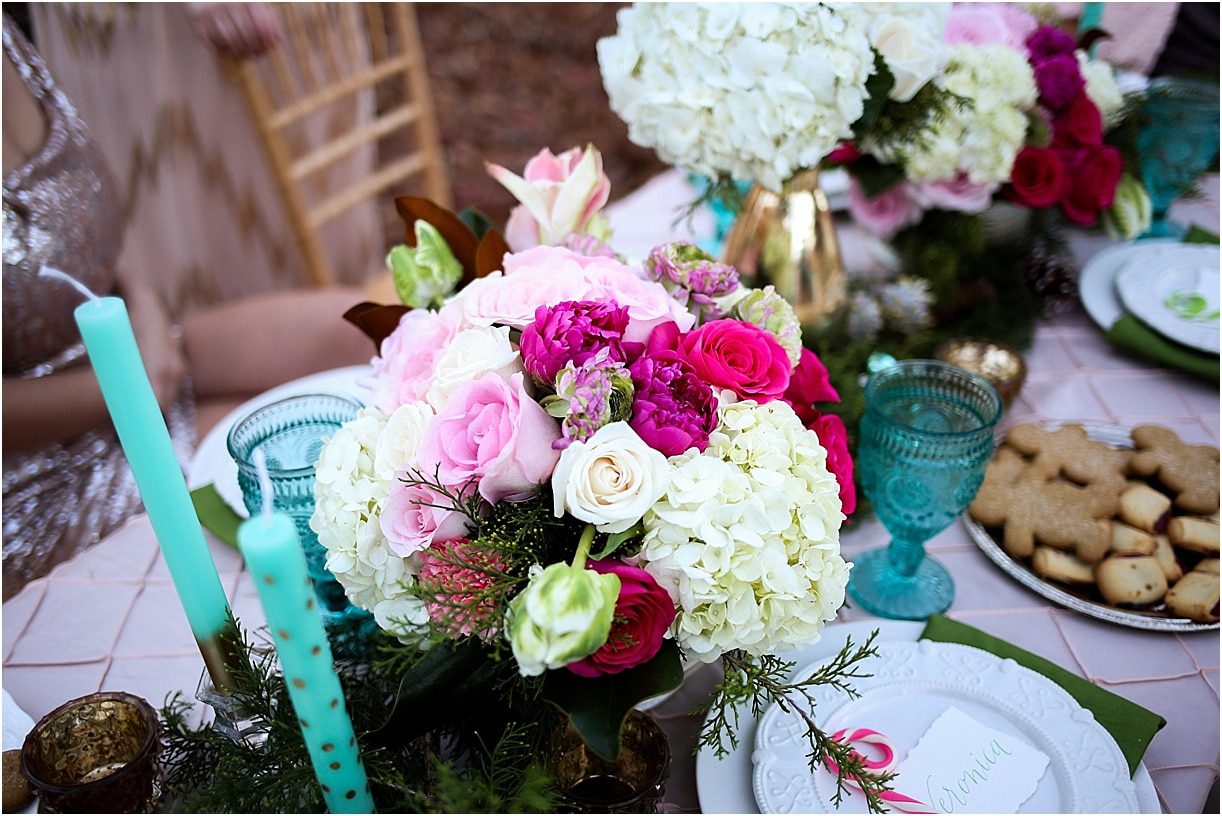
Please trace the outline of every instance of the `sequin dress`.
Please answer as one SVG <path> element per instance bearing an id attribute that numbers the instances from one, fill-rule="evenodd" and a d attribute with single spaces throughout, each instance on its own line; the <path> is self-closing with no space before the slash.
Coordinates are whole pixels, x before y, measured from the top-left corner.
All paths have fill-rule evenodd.
<path id="1" fill-rule="evenodd" d="M 121 248 L 124 226 L 112 178 L 71 103 L 56 86 L 42 61 L 8 16 L 3 17 L 3 48 L 47 118 L 47 140 L 34 156 L 3 179 L 3 374 L 5 378 L 41 378 L 88 362 L 71 312 L 81 299 L 65 284 L 37 277 L 44 263 L 69 272 L 97 293 L 115 291 L 114 264 Z M 34 452 L 3 452 L 3 594 L 6 599 L 30 581 L 102 538 L 140 508 L 140 498 L 112 427 L 108 425 Z M 167 416 L 180 460 L 188 456 L 194 441 L 194 406 L 187 387 Z"/>

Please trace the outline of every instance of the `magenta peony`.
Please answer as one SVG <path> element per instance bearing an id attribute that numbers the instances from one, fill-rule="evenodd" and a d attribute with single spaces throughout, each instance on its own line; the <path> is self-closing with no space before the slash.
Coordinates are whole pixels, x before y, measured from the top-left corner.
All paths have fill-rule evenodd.
<path id="1" fill-rule="evenodd" d="M 710 386 L 700 379 L 692 367 L 673 352 L 660 351 L 655 354 L 645 354 L 632 363 L 630 370 L 635 390 L 629 424 L 648 445 L 667 456 L 678 455 L 693 447 L 703 452 L 717 423 L 717 400 Z"/>
<path id="2" fill-rule="evenodd" d="M 1053 56 L 1034 66 L 1034 72 L 1041 102 L 1052 111 L 1060 111 L 1068 105 L 1083 91 L 1085 84 L 1077 59 L 1073 54 Z"/>
<path id="3" fill-rule="evenodd" d="M 606 349 L 606 359 L 612 362 L 623 362 L 626 358 L 621 341 L 628 324 L 628 311 L 614 302 L 566 301 L 552 306 L 540 306 L 535 313 L 535 321 L 524 329 L 519 343 L 525 369 L 534 379 L 546 387 L 551 388 L 559 371 L 570 361 L 579 366 Z"/>
<path id="4" fill-rule="evenodd" d="M 425 594 L 425 607 L 434 626 L 451 637 L 475 634 L 485 641 L 491 641 L 499 632 L 500 615 L 488 592 L 496 579 L 495 575 L 506 567 L 499 553 L 492 549 L 472 546 L 466 539 L 458 539 L 437 542 L 431 549 L 423 553 L 418 581 Z"/>
<path id="5" fill-rule="evenodd" d="M 618 673 L 645 664 L 658 654 L 666 633 L 676 616 L 675 606 L 667 591 L 660 587 L 652 575 L 640 568 L 612 559 L 588 562 L 588 567 L 601 574 L 615 574 L 620 580 L 620 592 L 616 602 L 611 630 L 606 643 L 590 656 L 565 667 L 578 676 L 589 678 Z"/>
<path id="6" fill-rule="evenodd" d="M 1033 65 L 1037 65 L 1052 57 L 1063 55 L 1073 55 L 1075 50 L 1075 41 L 1071 35 L 1053 26 L 1040 26 L 1026 40 L 1026 45 L 1030 61 Z"/>
<path id="7" fill-rule="evenodd" d="M 711 321 L 680 338 L 682 355 L 704 381 L 713 386 L 730 390 L 742 398 L 764 403 L 781 397 L 789 386 L 791 367 L 786 351 L 772 334 L 749 323 L 731 319 Z"/>
<path id="8" fill-rule="evenodd" d="M 808 427 L 815 432 L 827 453 L 827 468 L 835 476 L 840 488 L 839 493 L 843 513 L 847 516 L 852 514 L 856 507 L 856 492 L 854 480 L 854 464 L 849 450 L 847 432 L 841 416 L 833 414 L 821 414 Z"/>
<path id="9" fill-rule="evenodd" d="M 791 377 L 789 386 L 783 395 L 783 399 L 790 404 L 803 424 L 808 427 L 820 414 L 814 407 L 815 402 L 839 402 L 840 396 L 831 383 L 829 373 L 816 354 L 805 346 L 801 351 L 799 362 Z"/>

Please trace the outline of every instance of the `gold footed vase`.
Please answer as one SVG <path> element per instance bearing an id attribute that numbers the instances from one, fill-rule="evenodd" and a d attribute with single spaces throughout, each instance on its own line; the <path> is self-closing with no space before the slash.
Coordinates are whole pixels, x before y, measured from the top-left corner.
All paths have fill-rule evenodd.
<path id="1" fill-rule="evenodd" d="M 726 240 L 724 261 L 737 267 L 744 284 L 757 288 L 770 285 L 791 303 L 803 327 L 818 332 L 828 329 L 842 312 L 847 299 L 846 275 L 840 254 L 833 213 L 819 184 L 818 169 L 804 171 L 785 184 L 780 194 L 767 190 L 756 184 L 749 193 L 744 207 Z"/>

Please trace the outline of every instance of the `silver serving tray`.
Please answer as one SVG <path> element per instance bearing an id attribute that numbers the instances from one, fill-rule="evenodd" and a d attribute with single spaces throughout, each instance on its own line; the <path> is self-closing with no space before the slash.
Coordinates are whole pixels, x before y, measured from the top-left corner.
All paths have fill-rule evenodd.
<path id="1" fill-rule="evenodd" d="M 1168 632 L 1185 632 L 1217 630 L 1221 624 L 1198 622 L 1171 614 L 1161 604 L 1146 610 L 1122 608 L 1109 605 L 1090 587 L 1072 588 L 1049 581 L 1031 571 L 1027 564 L 1010 556 L 986 528 L 964 513 L 963 522 L 971 538 L 984 553 L 1005 572 L 1028 589 L 1059 605 L 1091 617 L 1131 628 Z M 1064 424 L 1079 424 L 1085 429 L 1089 438 L 1104 442 L 1116 448 L 1133 448 L 1128 429 L 1116 426 L 1083 422 L 1045 422 L 1045 428 L 1054 429 Z M 1004 440 L 1004 434 L 999 434 L 998 445 Z"/>

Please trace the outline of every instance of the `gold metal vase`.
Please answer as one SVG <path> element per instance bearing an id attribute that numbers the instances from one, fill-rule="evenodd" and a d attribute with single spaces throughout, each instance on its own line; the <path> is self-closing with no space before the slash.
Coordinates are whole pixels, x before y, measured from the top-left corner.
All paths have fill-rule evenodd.
<path id="1" fill-rule="evenodd" d="M 803 326 L 818 330 L 830 324 L 841 311 L 847 300 L 847 282 L 838 244 L 833 214 L 819 183 L 819 170 L 802 171 L 786 184 L 780 194 L 767 190 L 756 184 L 749 193 L 744 207 L 727 238 L 724 261 L 737 267 L 744 283 L 753 287 L 771 285 L 792 304 Z"/>

